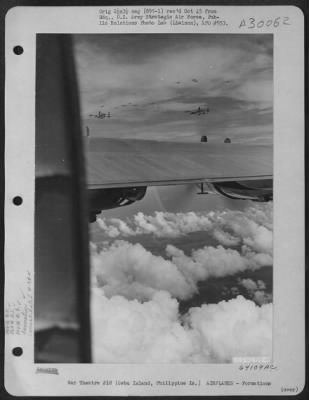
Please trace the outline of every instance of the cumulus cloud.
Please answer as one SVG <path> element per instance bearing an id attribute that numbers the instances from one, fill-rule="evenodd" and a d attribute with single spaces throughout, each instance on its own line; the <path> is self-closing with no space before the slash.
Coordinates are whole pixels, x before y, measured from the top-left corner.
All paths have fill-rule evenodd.
<path id="1" fill-rule="evenodd" d="M 144 303 L 118 296 L 108 299 L 100 289 L 95 289 L 92 296 L 92 312 L 95 316 L 92 330 L 94 349 L 93 357 L 95 362 L 102 363 L 187 363 L 231 362 L 233 356 L 261 356 L 266 357 L 271 355 L 271 320 L 272 308 L 270 304 L 260 307 L 240 296 L 227 302 L 223 301 L 218 304 L 206 304 L 201 307 L 191 308 L 184 317 L 180 317 L 178 309 L 178 302 L 166 292 L 159 292 L 154 295 L 153 299 Z"/>
<path id="2" fill-rule="evenodd" d="M 223 271 L 229 274 L 250 268 L 252 269 L 272 264 L 272 248 L 273 244 L 272 223 L 272 203 L 249 207 L 243 211 L 227 210 L 229 211 L 176 213 L 162 212 L 156 212 L 152 215 L 146 215 L 140 212 L 124 221 L 116 218 L 98 218 L 98 226 L 107 239 L 135 237 L 139 235 L 150 235 L 156 238 L 175 238 L 187 235 L 194 232 L 205 232 L 212 237 L 221 245 L 214 249 L 209 248 L 192 252 L 191 260 L 183 254 L 173 251 L 170 245 L 167 249 L 167 253 L 178 266 L 185 263 L 189 266 L 193 259 L 196 267 L 202 263 L 202 257 L 208 265 L 210 263 L 211 276 L 223 276 Z M 204 271 L 205 279 L 208 272 Z M 238 250 L 227 249 L 231 247 Z"/>
<path id="3" fill-rule="evenodd" d="M 264 266 L 272 265 L 272 206 L 267 204 L 253 208 L 249 208 L 243 212 L 237 211 L 231 211 L 199 213 L 192 212 L 184 213 L 177 213 L 157 212 L 153 215 L 145 215 L 140 212 L 132 218 L 125 221 L 114 218 L 98 218 L 98 225 L 106 237 L 113 240 L 111 245 L 103 245 L 103 250 L 92 249 L 92 261 L 97 286 L 104 288 L 105 296 L 121 295 L 129 299 L 150 300 L 155 292 L 163 290 L 168 292 L 174 297 L 181 299 L 187 299 L 197 292 L 197 283 L 212 277 L 222 277 L 249 270 L 254 270 Z M 165 252 L 165 257 L 154 255 L 140 244 L 132 244 L 127 241 L 114 239 L 119 237 L 126 238 L 139 235 L 150 235 L 161 238 L 173 238 L 186 235 L 198 231 L 204 231 L 213 236 L 220 244 L 216 246 L 205 246 L 201 248 L 192 250 L 190 255 L 186 255 L 182 250 L 172 245 L 167 245 Z"/>
<path id="4" fill-rule="evenodd" d="M 250 298 L 254 300 L 254 302 L 260 305 L 266 304 L 272 302 L 272 294 L 266 291 L 266 287 L 265 283 L 261 280 L 253 281 L 255 280 L 249 279 L 239 279 L 239 285 L 243 286 L 246 289 L 248 294 Z"/>
<path id="5" fill-rule="evenodd" d="M 173 238 L 186 235 L 193 232 L 204 231 L 212 235 L 218 242 L 224 246 L 235 247 L 241 245 L 245 247 L 247 252 L 250 251 L 272 255 L 272 202 L 254 207 L 250 207 L 243 211 L 238 211 L 232 210 L 212 212 L 195 212 L 181 213 L 155 212 L 154 215 L 146 215 L 141 212 L 137 213 L 133 218 L 129 218 L 125 221 L 114 218 L 105 218 L 101 216 L 97 221 L 100 228 L 109 238 L 114 238 L 136 236 L 142 234 L 151 235 L 161 238 Z"/>
<path id="6" fill-rule="evenodd" d="M 254 280 L 247 278 L 249 279 L 241 279 L 239 280 L 239 284 L 240 284 L 244 287 L 249 291 L 261 289 L 265 289 L 266 288 L 265 284 L 262 280 L 258 280 L 256 283 Z"/>
<path id="7" fill-rule="evenodd" d="M 176 237 L 197 231 L 207 230 L 211 229 L 212 224 L 208 217 L 195 212 L 181 213 L 155 212 L 155 215 L 146 215 L 139 211 L 132 219 L 128 219 L 126 222 L 115 218 L 107 218 L 101 217 L 97 219 L 99 227 L 105 232 L 107 236 L 112 238 L 122 236 L 127 237 L 142 234 L 152 234 L 157 237 Z"/>
<path id="8" fill-rule="evenodd" d="M 192 211 L 187 213 L 179 213 L 157 212 L 153 215 L 145 215 L 140 212 L 134 216 L 133 221 L 129 221 L 135 228 L 134 230 L 135 234 L 152 234 L 158 237 L 176 237 L 198 231 L 207 231 L 211 230 L 213 224 L 208 214 L 196 213 Z"/>
<path id="9" fill-rule="evenodd" d="M 194 283 L 187 280 L 183 273 L 178 269 L 176 264 L 160 256 L 156 256 L 149 252 L 141 244 L 133 244 L 123 241 L 116 241 L 113 245 L 92 256 L 92 261 L 93 271 L 96 278 L 96 285 L 103 288 L 106 296 L 121 295 L 129 299 L 147 300 L 152 298 L 155 292 L 163 290 L 169 292 L 173 296 L 182 299 L 188 298 L 196 291 L 196 287 Z"/>
<path id="10" fill-rule="evenodd" d="M 246 253 L 242 254 L 235 250 L 231 249 L 227 249 L 219 245 L 218 247 L 206 246 L 201 249 L 193 250 L 190 257 L 186 256 L 183 251 L 178 249 L 172 245 L 168 245 L 166 251 L 171 258 L 174 264 L 182 271 L 185 276 L 192 279 L 192 277 L 197 281 L 201 281 L 211 277 L 222 277 L 244 271 L 248 269 L 253 270 L 265 265 L 261 263 L 256 258 L 252 257 L 250 252 L 249 258 Z"/>
<path id="11" fill-rule="evenodd" d="M 196 339 L 199 344 L 199 351 L 194 357 L 195 361 L 201 362 L 205 360 L 209 360 L 219 362 L 227 362 L 231 361 L 232 357 L 243 356 L 258 356 L 271 357 L 272 319 L 272 305 L 268 304 L 261 307 L 255 305 L 252 301 L 244 299 L 241 295 L 238 297 L 227 302 L 223 301 L 217 304 L 205 305 L 199 308 L 192 308 L 188 314 L 188 319 Z"/>
<path id="12" fill-rule="evenodd" d="M 266 293 L 266 292 L 262 290 L 259 290 L 254 292 L 253 297 L 252 297 L 255 302 L 256 303 L 260 305 L 271 303 L 273 301 L 273 297 L 271 293 Z"/>
<path id="13" fill-rule="evenodd" d="M 94 362 L 119 363 L 231 363 L 233 357 L 271 357 L 272 327 L 272 299 L 263 280 L 243 279 L 234 280 L 234 285 L 229 291 L 235 298 L 215 304 L 204 304 L 200 307 L 192 307 L 184 314 L 179 313 L 179 304 L 198 293 L 199 282 L 212 278 L 219 278 L 272 265 L 272 203 L 249 208 L 242 212 L 233 210 L 197 213 L 193 212 L 176 214 L 163 212 L 147 215 L 140 212 L 130 219 L 122 220 L 115 218 L 98 218 L 98 225 L 104 241 L 90 244 L 92 264 L 92 284 L 93 290 L 91 306 L 94 358 Z M 160 255 L 154 254 L 139 243 L 129 243 L 130 238 L 136 241 L 138 235 L 147 235 L 168 243 L 168 239 L 205 231 L 219 243 L 215 246 L 203 246 L 186 253 L 175 245 L 168 244 Z M 245 294 L 248 299 L 243 298 L 240 294 Z"/>
<path id="14" fill-rule="evenodd" d="M 220 245 L 216 247 L 208 246 L 192 251 L 189 257 L 183 251 L 172 245 L 166 247 L 166 258 L 152 254 L 139 243 L 135 244 L 119 240 L 109 246 L 92 253 L 93 279 L 98 287 L 103 288 L 106 296 L 121 295 L 129 299 L 150 300 L 157 291 L 163 290 L 169 292 L 172 296 L 183 300 L 189 298 L 198 291 L 197 286 L 198 282 L 214 277 L 222 277 L 235 274 L 247 270 L 254 270 L 269 264 L 269 256 L 261 257 L 251 252 L 245 252 L 241 253 L 233 249 L 227 249 Z"/>

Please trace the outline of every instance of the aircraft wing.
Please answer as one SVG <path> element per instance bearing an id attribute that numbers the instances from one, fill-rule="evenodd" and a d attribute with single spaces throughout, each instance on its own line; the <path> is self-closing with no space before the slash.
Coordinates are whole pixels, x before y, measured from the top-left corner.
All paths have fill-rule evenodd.
<path id="1" fill-rule="evenodd" d="M 87 138 L 85 143 L 87 162 L 87 184 L 90 189 L 121 187 L 154 186 L 209 182 L 211 183 L 231 181 L 272 179 L 273 173 L 273 161 L 272 146 L 265 145 L 222 143 L 188 143 L 127 139 Z"/>

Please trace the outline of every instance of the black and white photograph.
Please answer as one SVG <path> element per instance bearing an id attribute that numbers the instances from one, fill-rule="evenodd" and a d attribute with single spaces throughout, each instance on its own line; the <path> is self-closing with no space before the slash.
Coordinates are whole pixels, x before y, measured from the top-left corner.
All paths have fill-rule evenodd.
<path id="1" fill-rule="evenodd" d="M 276 395 L 301 393 L 305 383 L 305 330 L 304 307 L 305 296 L 304 135 L 304 54 L 303 50 L 304 18 L 297 7 L 153 6 L 102 6 L 83 7 L 14 7 L 6 16 L 6 178 L 5 217 L 6 221 L 5 266 L 5 387 L 10 394 L 18 396 L 135 396 Z"/>
<path id="2" fill-rule="evenodd" d="M 93 363 L 230 363 L 234 360 L 250 358 L 271 361 L 272 356 L 273 168 L 273 35 L 177 34 L 111 34 L 107 35 L 73 35 L 72 42 L 78 83 L 85 157 L 90 241 L 90 302 L 91 342 Z M 40 349 L 43 353 L 50 326 L 46 313 L 35 321 L 39 334 Z M 62 330 L 70 329 L 72 310 L 68 310 L 63 322 Z M 46 309 L 55 300 L 47 296 L 44 300 Z M 61 356 L 65 361 L 66 345 Z"/>
<path id="3" fill-rule="evenodd" d="M 235 35 L 137 34 L 133 35 L 113 35 L 109 37 L 80 35 L 74 39 L 81 96 L 82 113 L 88 142 L 89 189 L 95 203 L 97 190 L 104 181 L 104 170 L 113 188 L 97 195 L 102 207 L 90 227 L 92 303 L 91 312 L 94 362 L 169 363 L 231 363 L 234 357 L 263 357 L 271 361 L 272 349 L 272 162 L 273 35 Z M 113 181 L 135 182 L 139 185 L 118 189 Z"/>

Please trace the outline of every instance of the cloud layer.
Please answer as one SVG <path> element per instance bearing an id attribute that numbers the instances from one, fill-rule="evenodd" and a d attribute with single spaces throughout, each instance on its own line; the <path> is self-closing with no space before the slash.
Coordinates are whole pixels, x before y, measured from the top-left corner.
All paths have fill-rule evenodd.
<path id="1" fill-rule="evenodd" d="M 265 283 L 261 280 L 257 280 L 256 283 L 254 280 L 250 279 L 241 279 L 240 281 L 239 279 L 239 284 L 244 287 L 247 291 L 249 297 L 253 299 L 255 303 L 260 305 L 270 303 L 272 300 L 272 294 L 267 292 Z"/>
<path id="2" fill-rule="evenodd" d="M 248 357 L 252 356 L 271 357 L 271 349 L 272 329 L 271 325 L 272 315 L 272 304 L 257 306 L 251 301 L 240 296 L 227 302 L 223 301 L 218 304 L 206 304 L 201 307 L 192 308 L 184 317 L 180 317 L 178 310 L 178 302 L 165 292 L 159 292 L 154 295 L 153 299 L 142 304 L 136 300 L 128 300 L 120 296 L 116 296 L 108 299 L 96 288 L 92 300 L 92 312 L 96 317 L 93 321 L 93 327 L 94 361 L 104 363 L 224 363 L 231 362 L 233 357 Z"/>
<path id="3" fill-rule="evenodd" d="M 272 203 L 247 208 L 243 211 L 191 212 L 178 214 L 158 212 L 153 215 L 137 214 L 131 218 L 124 220 L 113 218 L 98 218 L 98 225 L 105 241 L 97 245 L 91 244 L 93 294 L 92 299 L 94 362 L 173 363 L 231 363 L 233 357 L 271 357 L 272 329 L 272 311 L 271 296 L 263 281 L 249 278 L 237 278 L 237 274 L 248 272 L 255 273 L 259 268 L 272 265 Z M 230 289 L 230 294 L 234 297 L 240 292 L 250 299 L 240 296 L 215 304 L 204 304 L 200 307 L 188 307 L 184 315 L 179 312 L 179 305 L 199 294 L 199 283 L 211 279 L 226 277 L 236 275 L 234 279 L 238 286 Z M 144 237 L 151 237 L 164 243 L 175 238 L 186 237 L 194 232 L 210 235 L 219 244 L 192 249 L 189 253 L 174 245 L 167 244 L 159 256 L 139 243 L 129 243 Z"/>
<path id="4" fill-rule="evenodd" d="M 190 256 L 185 255 L 183 251 L 172 245 L 166 247 L 166 258 L 155 255 L 148 251 L 140 243 L 134 244 L 124 241 L 117 241 L 110 246 L 92 255 L 92 262 L 97 287 L 101 287 L 108 298 L 117 295 L 121 295 L 129 299 L 138 299 L 142 301 L 151 299 L 155 292 L 163 290 L 168 292 L 174 297 L 184 300 L 189 298 L 198 291 L 197 283 L 213 277 L 217 278 L 231 275 L 248 270 L 254 270 L 264 266 L 270 266 L 273 260 L 269 254 L 249 252 L 245 246 L 242 252 L 231 249 L 227 249 L 220 245 L 216 247 L 208 246 L 192 251 Z"/>
<path id="5" fill-rule="evenodd" d="M 193 232 L 203 231 L 210 233 L 221 245 L 230 247 L 239 246 L 243 246 L 252 251 L 264 253 L 272 255 L 272 228 L 273 212 L 272 201 L 255 207 L 250 207 L 242 211 L 229 210 L 223 211 L 177 213 L 161 212 L 155 212 L 154 215 L 146 215 L 141 212 L 137 213 L 134 217 L 123 220 L 115 218 L 104 218 L 102 215 L 97 219 L 98 225 L 107 238 L 128 238 L 132 236 L 143 235 L 152 235 L 159 238 L 173 238 L 186 235 Z"/>
<path id="6" fill-rule="evenodd" d="M 156 212 L 153 217 L 139 213 L 126 221 L 114 218 L 110 219 L 99 218 L 98 223 L 105 236 L 110 239 L 120 238 L 128 238 L 143 234 L 159 237 L 172 238 L 198 231 L 204 231 L 213 236 L 219 243 L 216 247 L 212 246 L 205 246 L 199 249 L 193 249 L 190 255 L 186 255 L 184 251 L 172 245 L 167 245 L 165 251 L 165 258 L 153 254 L 147 250 L 139 243 L 132 244 L 124 240 L 115 240 L 111 245 L 108 241 L 102 250 L 92 251 L 92 262 L 97 286 L 102 287 L 106 296 L 121 295 L 129 299 L 150 300 L 155 292 L 163 290 L 168 292 L 174 297 L 181 299 L 187 299 L 197 292 L 197 283 L 213 277 L 222 277 L 235 274 L 247 270 L 254 270 L 264 266 L 272 266 L 272 204 L 267 204 L 249 208 L 243 212 L 233 211 L 198 213 L 191 212 L 183 214 Z"/>

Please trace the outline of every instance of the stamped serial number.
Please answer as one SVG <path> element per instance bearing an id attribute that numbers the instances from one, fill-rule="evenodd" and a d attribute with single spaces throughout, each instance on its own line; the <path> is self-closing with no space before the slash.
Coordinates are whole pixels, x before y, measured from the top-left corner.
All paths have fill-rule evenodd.
<path id="1" fill-rule="evenodd" d="M 291 19 L 287 16 L 283 17 L 279 17 L 272 19 L 257 19 L 252 17 L 247 19 L 242 19 L 240 23 L 239 28 L 246 28 L 251 29 L 258 28 L 260 29 L 266 27 L 272 27 L 277 28 L 280 26 L 287 25 L 291 25 L 290 20 Z"/>

